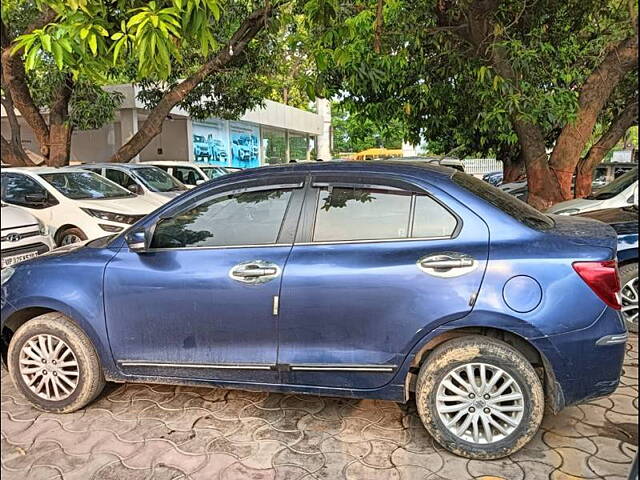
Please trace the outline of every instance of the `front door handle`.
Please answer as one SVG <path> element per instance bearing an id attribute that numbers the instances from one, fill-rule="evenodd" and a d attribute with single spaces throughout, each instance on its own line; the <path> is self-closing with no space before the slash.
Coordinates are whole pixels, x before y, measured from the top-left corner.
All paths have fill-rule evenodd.
<path id="1" fill-rule="evenodd" d="M 230 269 L 229 274 L 230 278 L 236 281 L 247 284 L 263 284 L 279 276 L 281 272 L 280 267 L 274 263 L 261 260 L 255 260 L 251 261 L 245 262 L 236 265 Z"/>
<path id="2" fill-rule="evenodd" d="M 428 255 L 419 259 L 417 263 L 418 268 L 429 275 L 447 278 L 460 276 L 473 271 L 478 265 L 476 260 L 469 255 L 457 252 L 442 252 Z"/>

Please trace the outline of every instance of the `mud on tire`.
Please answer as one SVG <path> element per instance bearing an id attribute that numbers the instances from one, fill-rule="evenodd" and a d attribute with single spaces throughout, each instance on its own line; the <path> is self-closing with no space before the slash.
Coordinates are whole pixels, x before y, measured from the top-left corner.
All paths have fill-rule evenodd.
<path id="1" fill-rule="evenodd" d="M 98 356 L 91 342 L 81 329 L 71 320 L 62 314 L 55 312 L 41 315 L 27 322 L 17 329 L 11 340 L 8 351 L 8 370 L 14 384 L 26 399 L 38 409 L 58 413 L 67 413 L 82 408 L 93 400 L 104 388 L 105 380 Z M 70 382 L 63 381 L 63 377 Z"/>
<path id="2" fill-rule="evenodd" d="M 517 451 L 530 441 L 539 428 L 544 412 L 544 397 L 542 385 L 533 367 L 523 355 L 504 342 L 487 337 L 474 335 L 457 338 L 438 346 L 428 357 L 421 367 L 416 386 L 416 404 L 421 420 L 428 431 L 441 446 L 455 454 L 468 458 L 485 460 L 505 457 Z M 461 418 L 451 425 L 457 415 Z M 508 424 L 503 420 L 505 416 L 509 417 Z M 470 378 L 475 382 L 473 387 L 469 382 Z"/>

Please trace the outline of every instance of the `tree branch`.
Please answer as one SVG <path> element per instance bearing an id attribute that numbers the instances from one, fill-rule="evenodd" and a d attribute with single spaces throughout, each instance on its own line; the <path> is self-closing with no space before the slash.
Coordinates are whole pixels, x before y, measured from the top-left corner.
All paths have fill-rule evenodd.
<path id="1" fill-rule="evenodd" d="M 219 72 L 239 57 L 249 43 L 266 25 L 278 6 L 286 2 L 273 2 L 270 7 L 266 7 L 255 10 L 247 17 L 232 36 L 228 43 L 212 58 L 204 64 L 201 68 L 181 82 L 168 90 L 158 104 L 152 109 L 141 127 L 111 158 L 111 162 L 127 162 L 138 154 L 156 136 L 161 132 L 163 122 L 174 106 L 181 102 L 194 88 L 208 76 Z"/>
<path id="2" fill-rule="evenodd" d="M 577 167 L 576 190 L 575 194 L 576 198 L 583 198 L 591 193 L 592 173 L 599 163 L 600 164 L 608 152 L 620 141 L 631 126 L 638 124 L 638 95 L 628 100 L 626 107 L 613 121 L 607 130 L 594 145 L 590 148 L 585 156 L 580 162 Z"/>

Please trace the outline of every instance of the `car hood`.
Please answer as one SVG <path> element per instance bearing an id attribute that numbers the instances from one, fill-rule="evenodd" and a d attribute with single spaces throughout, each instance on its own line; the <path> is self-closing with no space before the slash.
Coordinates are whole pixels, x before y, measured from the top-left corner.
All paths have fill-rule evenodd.
<path id="1" fill-rule="evenodd" d="M 615 208 L 591 211 L 589 212 L 578 214 L 578 216 L 591 218 L 611 225 L 619 235 L 633 233 L 637 232 L 638 226 L 638 209 L 633 207 L 624 207 L 620 208 Z"/>
<path id="2" fill-rule="evenodd" d="M 108 211 L 111 212 L 138 215 L 144 215 L 153 211 L 158 207 L 158 203 L 142 198 L 144 197 L 135 197 L 131 198 L 106 199 L 86 200 L 82 200 L 76 201 L 81 208 L 85 208 Z"/>
<path id="3" fill-rule="evenodd" d="M 10 206 L 2 206 L 1 211 L 1 230 L 17 228 L 28 225 L 33 225 L 38 223 L 37 219 L 27 211 L 18 207 Z"/>
<path id="4" fill-rule="evenodd" d="M 602 204 L 602 200 L 598 200 L 588 199 L 583 198 L 581 199 L 574 199 L 558 203 L 554 205 L 545 212 L 548 213 L 557 213 L 563 210 L 573 209 L 577 209 L 581 211 L 587 209 L 592 210 L 596 210 L 598 206 Z"/>
<path id="5" fill-rule="evenodd" d="M 158 194 L 157 195 L 170 199 L 172 199 L 186 192 L 186 190 L 180 190 L 180 191 L 160 192 L 154 192 Z"/>

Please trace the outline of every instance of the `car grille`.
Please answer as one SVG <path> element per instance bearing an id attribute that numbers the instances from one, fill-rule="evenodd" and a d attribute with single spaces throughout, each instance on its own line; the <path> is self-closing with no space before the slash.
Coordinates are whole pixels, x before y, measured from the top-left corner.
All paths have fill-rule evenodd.
<path id="1" fill-rule="evenodd" d="M 42 243 L 29 244 L 30 245 L 13 248 L 3 249 L 1 253 L 1 258 L 23 254 L 35 251 L 37 251 L 39 255 L 43 254 L 49 251 L 49 247 Z"/>
<path id="2" fill-rule="evenodd" d="M 29 237 L 37 236 L 41 233 L 37 230 L 36 231 L 20 233 L 10 233 L 0 237 L 0 241 L 5 242 L 16 242 Z"/>

